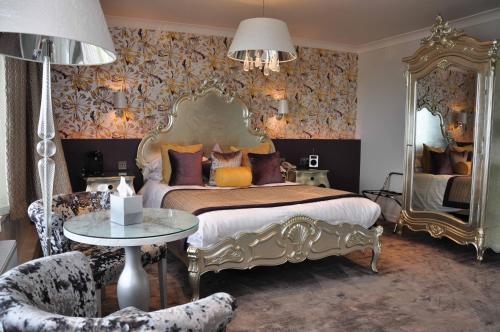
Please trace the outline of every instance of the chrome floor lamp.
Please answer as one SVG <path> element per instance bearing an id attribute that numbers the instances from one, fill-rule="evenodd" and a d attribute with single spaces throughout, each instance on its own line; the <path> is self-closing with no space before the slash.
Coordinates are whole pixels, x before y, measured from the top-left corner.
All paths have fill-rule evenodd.
<path id="1" fill-rule="evenodd" d="M 36 147 L 38 154 L 42 157 L 38 163 L 44 207 L 44 215 L 47 246 L 49 256 L 51 252 L 52 195 L 55 172 L 55 163 L 51 158 L 56 152 L 56 147 L 52 139 L 56 136 L 52 110 L 50 64 L 71 65 L 97 65 L 110 63 L 116 60 L 116 55 L 114 47 L 99 1 L 94 0 L 2 0 L 0 3 L 0 54 L 29 61 L 42 62 L 43 66 L 41 105 L 37 134 L 41 140 Z"/>

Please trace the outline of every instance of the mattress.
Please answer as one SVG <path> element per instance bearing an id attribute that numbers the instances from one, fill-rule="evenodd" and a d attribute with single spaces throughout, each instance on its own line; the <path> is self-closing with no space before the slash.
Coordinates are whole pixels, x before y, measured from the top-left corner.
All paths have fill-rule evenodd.
<path id="1" fill-rule="evenodd" d="M 333 225 L 343 223 L 355 224 L 368 228 L 374 224 L 380 214 L 380 209 L 379 205 L 364 197 L 347 197 L 323 201 L 272 207 L 235 209 L 210 211 L 199 215 L 199 230 L 186 240 L 192 247 L 205 248 L 222 240 L 227 237 L 232 237 L 242 232 L 256 232 L 272 224 L 279 223 L 297 215 L 303 215 L 326 222 Z M 143 195 L 144 207 L 160 208 L 164 197 L 171 190 L 181 189 L 179 187 L 169 186 L 158 181 L 149 180 L 139 192 Z M 214 189 L 213 187 L 183 186 L 182 189 Z M 294 182 L 274 185 L 296 185 Z M 233 190 L 236 188 L 216 188 L 220 190 Z"/>

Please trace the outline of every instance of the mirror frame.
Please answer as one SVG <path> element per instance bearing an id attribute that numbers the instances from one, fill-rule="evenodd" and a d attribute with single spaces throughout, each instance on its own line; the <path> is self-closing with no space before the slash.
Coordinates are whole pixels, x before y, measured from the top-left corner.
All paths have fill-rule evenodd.
<path id="1" fill-rule="evenodd" d="M 492 104 L 494 69 L 497 51 L 497 45 L 496 41 L 483 42 L 471 37 L 461 31 L 451 28 L 439 14 L 431 30 L 431 35 L 421 41 L 421 46 L 412 56 L 404 58 L 403 62 L 407 64 L 406 83 L 405 153 L 404 163 L 405 177 L 403 185 L 403 206 L 400 217 L 396 226 L 396 231 L 401 232 L 404 226 L 414 231 L 424 231 L 437 238 L 447 237 L 460 244 L 473 244 L 477 249 L 482 247 L 484 240 L 484 233 L 481 226 L 484 215 L 484 206 L 488 173 L 483 171 L 489 163 L 489 153 L 485 149 L 490 146 L 488 141 L 490 136 Z M 437 68 L 445 70 L 450 66 L 455 66 L 476 72 L 476 93 L 474 135 L 474 148 L 469 223 L 464 222 L 448 213 L 436 211 L 414 211 L 411 207 L 412 198 L 415 155 L 415 130 L 417 106 L 417 81 Z"/>

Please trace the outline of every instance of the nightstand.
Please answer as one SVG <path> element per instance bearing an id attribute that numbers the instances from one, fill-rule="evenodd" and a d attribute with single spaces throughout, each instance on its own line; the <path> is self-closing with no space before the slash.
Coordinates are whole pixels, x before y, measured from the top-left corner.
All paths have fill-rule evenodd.
<path id="1" fill-rule="evenodd" d="M 288 172 L 287 181 L 289 181 L 314 186 L 330 188 L 330 184 L 327 176 L 329 171 L 330 170 L 323 170 L 310 169 L 306 170 L 291 170 Z"/>
<path id="2" fill-rule="evenodd" d="M 86 177 L 86 191 L 116 191 L 117 186 L 119 185 L 121 176 L 96 176 L 94 177 Z M 123 176 L 130 187 L 134 189 L 133 181 L 136 176 Z"/>

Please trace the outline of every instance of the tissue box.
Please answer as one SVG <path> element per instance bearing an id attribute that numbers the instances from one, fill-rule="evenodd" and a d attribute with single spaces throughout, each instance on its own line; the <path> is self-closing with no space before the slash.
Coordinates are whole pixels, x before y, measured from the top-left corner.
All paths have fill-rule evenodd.
<path id="1" fill-rule="evenodd" d="M 140 195 L 125 197 L 121 197 L 111 193 L 110 198 L 110 211 L 111 221 L 118 224 L 125 226 L 135 224 L 142 223 L 143 219 L 143 203 L 142 196 Z"/>

